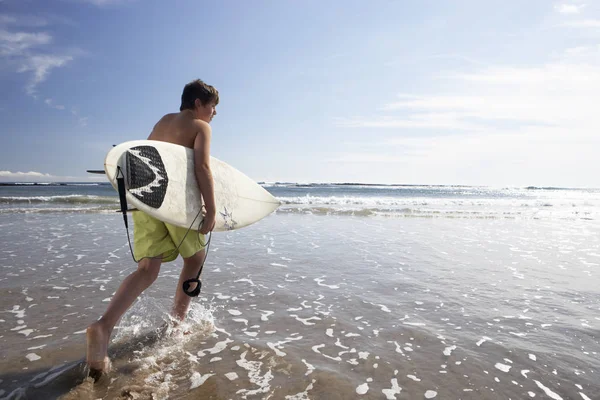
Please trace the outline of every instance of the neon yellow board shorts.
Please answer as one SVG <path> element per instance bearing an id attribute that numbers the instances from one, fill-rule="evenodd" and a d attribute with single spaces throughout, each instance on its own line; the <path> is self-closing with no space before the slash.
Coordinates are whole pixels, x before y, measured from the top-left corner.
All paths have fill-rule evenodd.
<path id="1" fill-rule="evenodd" d="M 139 210 L 132 213 L 134 224 L 134 253 L 137 260 L 148 257 L 163 257 L 163 262 L 169 262 L 175 260 L 180 253 L 183 258 L 190 257 L 205 248 L 205 237 L 196 230 L 175 226 L 161 221 Z"/>

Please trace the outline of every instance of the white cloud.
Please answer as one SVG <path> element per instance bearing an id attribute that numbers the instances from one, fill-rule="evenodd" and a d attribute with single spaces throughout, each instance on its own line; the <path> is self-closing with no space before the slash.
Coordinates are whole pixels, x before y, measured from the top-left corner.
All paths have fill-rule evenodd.
<path id="1" fill-rule="evenodd" d="M 45 18 L 37 16 L 25 15 L 19 16 L 7 14 L 0 14 L 0 26 L 10 25 L 24 27 L 43 27 L 48 25 L 49 21 Z"/>
<path id="2" fill-rule="evenodd" d="M 49 178 L 53 177 L 51 175 L 33 171 L 26 172 L 22 172 L 0 171 L 0 178 L 15 179 L 32 179 Z"/>
<path id="3" fill-rule="evenodd" d="M 90 176 L 84 177 L 62 176 L 53 175 L 48 173 L 43 173 L 34 171 L 24 172 L 18 171 L 14 172 L 6 170 L 0 170 L 0 182 L 85 182 L 89 181 L 96 182 L 106 182 L 106 176 Z"/>
<path id="4" fill-rule="evenodd" d="M 600 115 L 597 110 L 597 95 L 600 91 L 600 46 L 589 46 L 570 49 L 551 62 L 537 66 L 497 66 L 482 68 L 473 72 L 443 76 L 449 85 L 457 89 L 452 94 L 400 94 L 399 100 L 382 106 L 379 116 L 338 119 L 336 125 L 368 131 L 369 141 L 364 143 L 365 151 L 334 154 L 333 159 L 358 174 L 362 173 L 359 165 L 369 163 L 370 175 L 387 177 L 387 181 L 413 183 L 446 183 L 526 185 L 530 184 L 600 186 L 597 150 L 600 146 Z M 416 177 L 414 181 L 407 182 L 407 172 Z M 389 163 L 402 164 L 402 168 L 390 168 Z"/>
<path id="5" fill-rule="evenodd" d="M 44 32 L 39 33 L 17 32 L 11 32 L 4 30 L 0 30 L 0 56 L 19 56 L 21 57 L 26 56 L 26 51 L 32 48 L 42 46 L 48 44 L 52 41 L 52 37 L 48 34 Z"/>
<path id="6" fill-rule="evenodd" d="M 79 0 L 79 2 L 84 3 L 92 4 L 96 6 L 101 7 L 115 5 L 120 5 L 128 3 L 135 1 L 136 0 Z"/>
<path id="7" fill-rule="evenodd" d="M 585 6 L 585 4 L 568 4 L 564 3 L 566 4 L 559 4 L 555 5 L 554 9 L 558 12 L 564 14 L 579 14 L 581 11 Z"/>
<path id="8" fill-rule="evenodd" d="M 73 60 L 73 56 L 45 55 L 39 54 L 41 55 L 32 55 L 24 59 L 21 66 L 17 71 L 21 73 L 30 71 L 34 73 L 26 87 L 27 94 L 34 95 L 36 92 L 37 85 L 45 81 L 50 71 L 53 69 L 61 67 Z"/>
<path id="9" fill-rule="evenodd" d="M 64 105 L 56 104 L 53 99 L 49 98 L 48 97 L 45 101 L 45 102 L 49 107 L 54 108 L 60 110 L 64 110 L 65 108 L 65 106 Z"/>
<path id="10" fill-rule="evenodd" d="M 583 28 L 600 28 L 600 19 L 585 19 L 583 20 L 579 20 L 567 21 L 560 24 L 560 26 L 566 27 Z"/>
<path id="11" fill-rule="evenodd" d="M 14 68 L 15 72 L 31 74 L 25 86 L 26 93 L 37 99 L 38 85 L 45 81 L 53 70 L 64 67 L 74 59 L 73 54 L 61 54 L 55 51 L 52 47 L 54 40 L 53 36 L 48 32 L 38 32 L 27 30 L 15 30 L 15 27 L 26 27 L 33 28 L 47 25 L 48 21 L 40 17 L 28 16 L 21 16 L 0 14 L 0 62 Z M 64 109 L 64 107 L 46 101 L 46 105 L 59 109 Z M 53 18 L 59 20 L 58 16 Z"/>
<path id="12" fill-rule="evenodd" d="M 472 130 L 478 128 L 474 124 L 461 120 L 462 115 L 455 112 L 446 112 L 432 113 L 429 112 L 425 113 L 415 114 L 405 117 L 399 117 L 387 116 L 372 118 L 357 117 L 345 119 L 341 118 L 336 119 L 335 124 L 340 127 L 365 128 L 412 128 L 441 129 L 466 130 Z M 386 105 L 386 109 L 390 109 Z"/>

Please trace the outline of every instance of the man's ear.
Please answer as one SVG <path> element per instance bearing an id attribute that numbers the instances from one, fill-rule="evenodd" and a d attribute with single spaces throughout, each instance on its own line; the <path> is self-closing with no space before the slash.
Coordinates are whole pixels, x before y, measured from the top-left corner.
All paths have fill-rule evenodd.
<path id="1" fill-rule="evenodd" d="M 196 98 L 194 104 L 195 108 L 199 108 L 202 107 L 202 103 L 200 99 Z"/>

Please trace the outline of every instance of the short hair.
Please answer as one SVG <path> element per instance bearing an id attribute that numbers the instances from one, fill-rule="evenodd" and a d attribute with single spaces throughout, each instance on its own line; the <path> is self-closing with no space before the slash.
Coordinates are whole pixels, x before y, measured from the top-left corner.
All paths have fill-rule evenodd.
<path id="1" fill-rule="evenodd" d="M 195 100 L 199 99 L 203 105 L 205 105 L 213 100 L 217 105 L 219 101 L 219 95 L 217 90 L 212 86 L 205 83 L 201 79 L 197 79 L 185 85 L 182 93 L 180 111 L 187 109 L 193 110 L 195 106 Z"/>

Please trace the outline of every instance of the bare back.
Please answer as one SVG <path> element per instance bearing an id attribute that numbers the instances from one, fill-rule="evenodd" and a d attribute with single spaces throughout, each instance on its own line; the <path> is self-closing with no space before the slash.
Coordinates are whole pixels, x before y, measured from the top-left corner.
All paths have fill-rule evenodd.
<path id="1" fill-rule="evenodd" d="M 147 139 L 167 142 L 184 146 L 190 148 L 194 148 L 194 142 L 198 131 L 197 126 L 192 116 L 185 112 L 173 113 L 163 116 L 155 126 Z"/>

